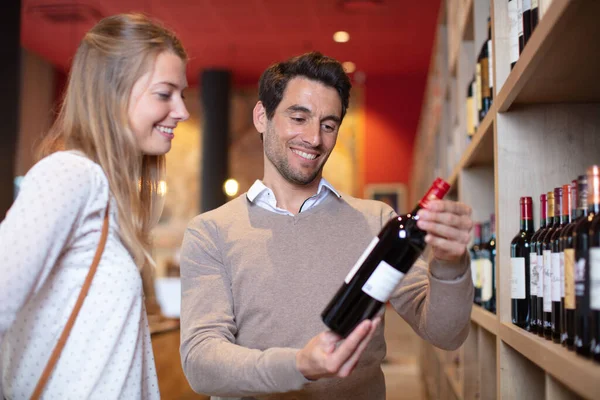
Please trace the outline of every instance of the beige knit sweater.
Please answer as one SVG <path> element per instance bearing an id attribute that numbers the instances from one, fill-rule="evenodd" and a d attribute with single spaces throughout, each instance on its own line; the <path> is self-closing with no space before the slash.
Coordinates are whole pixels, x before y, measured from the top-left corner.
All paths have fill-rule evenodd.
<path id="1" fill-rule="evenodd" d="M 184 238 L 181 256 L 182 304 L 181 315 L 181 359 L 186 376 L 195 391 L 211 395 L 216 399 L 258 399 L 281 400 L 304 399 L 377 400 L 385 398 L 385 384 L 380 365 L 386 351 L 382 324 L 363 355 L 355 371 L 345 379 L 324 379 L 309 383 L 296 368 L 296 354 L 312 337 L 326 329 L 319 315 L 342 283 L 349 270 L 372 239 L 393 214 L 391 208 L 380 202 L 356 199 L 345 195 L 341 198 L 330 196 L 322 203 L 293 217 L 270 212 L 251 203 L 242 195 L 216 210 L 200 215 L 191 221 Z M 459 265 L 442 265 L 434 260 L 429 267 L 420 259 L 405 277 L 391 301 L 392 305 L 420 336 L 441 348 L 454 349 L 462 344 L 468 333 L 473 291 L 467 255 Z"/>

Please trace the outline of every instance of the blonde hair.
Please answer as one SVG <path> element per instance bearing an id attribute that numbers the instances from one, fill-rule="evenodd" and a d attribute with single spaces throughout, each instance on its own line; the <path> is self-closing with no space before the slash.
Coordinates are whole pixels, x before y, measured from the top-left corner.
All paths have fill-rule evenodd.
<path id="1" fill-rule="evenodd" d="M 154 264 L 151 256 L 150 230 L 157 217 L 155 212 L 160 180 L 164 174 L 165 156 L 142 155 L 128 121 L 128 106 L 133 86 L 138 79 L 153 67 L 156 56 L 168 50 L 187 62 L 187 55 L 180 41 L 172 32 L 140 14 L 122 14 L 103 19 L 85 35 L 75 54 L 63 100 L 56 120 L 41 144 L 38 156 L 42 158 L 58 150 L 79 150 L 102 167 L 108 179 L 111 192 L 118 206 L 119 230 L 121 239 L 140 268 L 145 264 Z"/>

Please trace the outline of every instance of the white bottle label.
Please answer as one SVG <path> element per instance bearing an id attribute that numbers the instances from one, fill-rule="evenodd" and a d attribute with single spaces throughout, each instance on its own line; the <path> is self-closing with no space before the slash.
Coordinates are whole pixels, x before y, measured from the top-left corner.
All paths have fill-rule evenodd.
<path id="1" fill-rule="evenodd" d="M 490 260 L 486 259 L 482 259 L 478 261 L 480 261 L 480 265 L 482 277 L 482 290 L 481 301 L 485 302 L 489 301 L 492 297 L 493 292 L 492 289 L 493 285 L 492 284 L 493 279 L 492 278 L 492 264 Z"/>
<path id="2" fill-rule="evenodd" d="M 518 25 L 517 26 L 518 32 L 518 36 L 522 36 L 523 34 L 523 10 L 524 12 L 523 5 L 523 0 L 517 0 Z"/>
<path id="3" fill-rule="evenodd" d="M 537 267 L 537 254 L 532 252 L 529 256 L 530 258 L 530 295 L 533 296 L 537 296 L 538 282 L 538 276 L 539 278 Z"/>
<path id="4" fill-rule="evenodd" d="M 576 261 L 575 267 L 575 297 L 583 297 L 585 290 L 585 276 L 586 262 L 585 258 L 581 258 Z"/>
<path id="5" fill-rule="evenodd" d="M 537 261 L 538 279 L 538 283 L 537 296 L 543 298 L 544 294 L 544 271 L 543 256 L 539 255 L 537 255 Z"/>
<path id="6" fill-rule="evenodd" d="M 565 296 L 565 256 L 564 252 L 560 252 L 560 284 L 561 298 L 562 300 Z"/>
<path id="7" fill-rule="evenodd" d="M 529 11 L 531 8 L 531 0 L 523 0 L 523 12 Z"/>
<path id="8" fill-rule="evenodd" d="M 531 0 L 531 7 L 533 8 L 537 8 L 538 6 L 538 0 Z"/>
<path id="9" fill-rule="evenodd" d="M 564 253 L 565 265 L 565 309 L 575 310 L 575 258 L 574 249 L 565 249 Z"/>
<path id="10" fill-rule="evenodd" d="M 552 281 L 551 279 L 552 275 L 552 271 L 551 250 L 543 250 L 544 268 L 544 273 L 543 277 L 544 283 L 544 287 L 543 312 L 552 312 Z"/>
<path id="11" fill-rule="evenodd" d="M 511 258 L 511 298 L 516 299 L 526 299 L 526 294 L 525 263 L 525 259 L 522 257 Z"/>
<path id="12" fill-rule="evenodd" d="M 560 302 L 561 298 L 561 289 L 560 285 L 561 281 L 560 264 L 560 253 L 551 253 L 551 297 L 553 302 Z"/>
<path id="13" fill-rule="evenodd" d="M 476 260 L 471 260 L 470 266 L 471 264 L 471 269 L 473 285 L 475 287 L 478 287 L 479 277 Z"/>
<path id="14" fill-rule="evenodd" d="M 371 252 L 375 247 L 379 241 L 379 238 L 376 236 L 367 247 L 357 261 L 348 274 L 345 279 L 345 283 L 348 284 L 354 276 L 360 267 L 367 258 Z"/>
<path id="15" fill-rule="evenodd" d="M 590 274 L 590 305 L 591 309 L 596 310 L 600 310 L 600 247 L 594 247 L 589 249 L 589 256 L 590 264 L 589 262 Z"/>
<path id="16" fill-rule="evenodd" d="M 388 301 L 396 287 L 404 276 L 404 274 L 390 265 L 386 262 L 382 260 L 362 288 L 363 292 L 364 292 L 373 298 L 383 303 Z"/>
<path id="17" fill-rule="evenodd" d="M 519 57 L 519 43 L 518 24 L 519 20 L 518 15 L 517 0 L 512 0 L 508 2 L 509 33 L 509 41 L 510 49 L 509 53 L 510 57 L 510 62 L 512 63 L 517 61 Z"/>
<path id="18" fill-rule="evenodd" d="M 494 80 L 493 69 L 493 56 L 492 41 L 488 39 L 487 43 L 488 55 L 488 78 L 489 88 L 492 89 L 494 85 L 493 84 Z"/>

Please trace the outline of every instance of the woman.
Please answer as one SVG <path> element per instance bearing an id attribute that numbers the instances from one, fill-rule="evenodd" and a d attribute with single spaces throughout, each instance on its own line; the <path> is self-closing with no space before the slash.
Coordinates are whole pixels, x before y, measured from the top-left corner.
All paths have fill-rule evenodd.
<path id="1" fill-rule="evenodd" d="M 42 393 L 42 398 L 55 399 L 146 399 L 159 398 L 159 393 L 139 271 L 143 265 L 151 263 L 149 236 L 152 223 L 157 220 L 157 190 L 164 164 L 164 155 L 170 150 L 174 127 L 189 116 L 183 101 L 182 91 L 187 85 L 185 71 L 187 56 L 179 40 L 171 32 L 140 15 L 118 15 L 101 21 L 86 34 L 75 55 L 62 107 L 55 123 L 42 144 L 41 159 L 25 176 L 18 196 L 0 227 L 0 398 L 23 399 L 30 397 L 73 308 L 99 243 L 105 211 L 109 209 L 107 242 L 89 291 L 56 365 Z"/>

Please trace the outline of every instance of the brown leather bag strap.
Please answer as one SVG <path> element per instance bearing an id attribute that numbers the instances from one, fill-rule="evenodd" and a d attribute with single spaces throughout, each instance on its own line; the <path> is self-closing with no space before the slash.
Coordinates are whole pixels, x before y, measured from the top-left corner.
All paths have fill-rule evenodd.
<path id="1" fill-rule="evenodd" d="M 81 291 L 73 309 L 57 343 L 41 376 L 31 397 L 31 400 L 38 400 L 41 395 L 54 367 L 58 360 L 63 349 L 90 287 L 105 247 L 108 234 L 109 220 L 109 204 L 107 204 L 104 217 L 101 236 L 93 261 L 82 287 Z"/>

